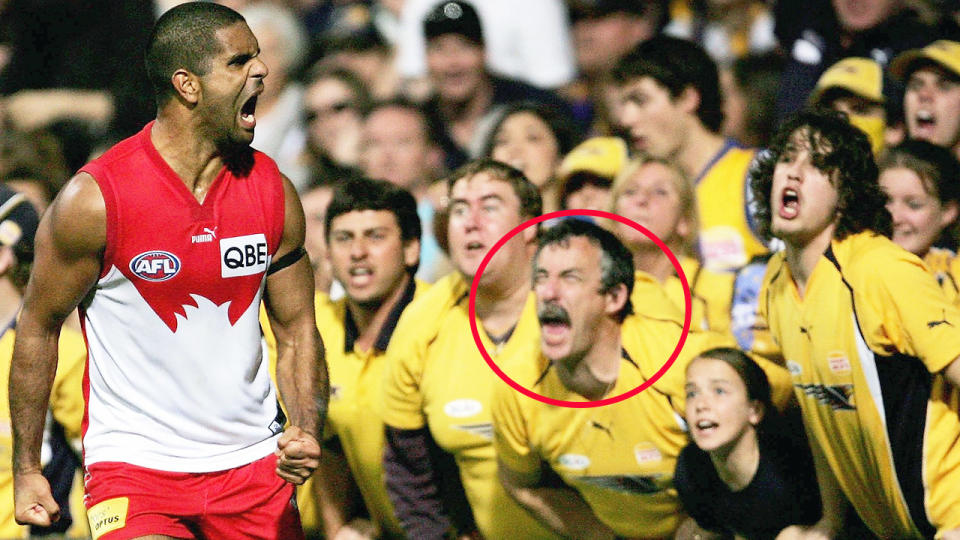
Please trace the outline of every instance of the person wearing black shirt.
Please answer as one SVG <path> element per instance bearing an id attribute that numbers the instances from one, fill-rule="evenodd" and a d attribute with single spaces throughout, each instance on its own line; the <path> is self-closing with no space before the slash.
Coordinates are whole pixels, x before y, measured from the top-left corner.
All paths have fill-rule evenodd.
<path id="1" fill-rule="evenodd" d="M 798 418 L 793 422 L 773 408 L 769 383 L 762 369 L 740 350 L 719 347 L 705 352 L 691 362 L 687 368 L 686 395 L 686 414 L 692 441 L 679 455 L 674 482 L 686 510 L 702 531 L 754 539 L 774 539 L 786 527 L 813 525 L 821 518 L 821 505 L 813 461 Z"/>

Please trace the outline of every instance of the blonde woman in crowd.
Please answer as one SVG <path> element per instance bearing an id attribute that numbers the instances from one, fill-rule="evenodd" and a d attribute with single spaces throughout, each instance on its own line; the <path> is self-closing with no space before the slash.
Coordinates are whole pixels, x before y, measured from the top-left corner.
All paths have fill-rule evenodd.
<path id="1" fill-rule="evenodd" d="M 660 238 L 681 263 L 681 267 L 691 290 L 692 302 L 691 328 L 727 332 L 730 328 L 730 309 L 734 274 L 721 274 L 704 269 L 697 258 L 696 245 L 698 226 L 695 195 L 692 184 L 677 167 L 663 160 L 651 158 L 637 158 L 628 163 L 616 178 L 612 189 L 610 211 L 638 223 Z M 648 274 L 664 285 L 668 295 L 679 308 L 684 308 L 684 293 L 680 279 L 667 254 L 648 237 L 631 226 L 618 223 L 613 230 L 632 253 L 638 276 Z"/>

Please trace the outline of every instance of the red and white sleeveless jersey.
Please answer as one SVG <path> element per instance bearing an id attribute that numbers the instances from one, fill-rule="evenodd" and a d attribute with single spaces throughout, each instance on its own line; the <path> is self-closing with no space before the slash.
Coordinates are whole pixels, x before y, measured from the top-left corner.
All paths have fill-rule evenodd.
<path id="1" fill-rule="evenodd" d="M 96 178 L 106 204 L 107 238 L 101 274 L 95 288 L 81 304 L 80 313 L 89 356 L 84 385 L 87 407 L 82 428 L 85 463 L 116 461 L 173 472 L 210 472 L 247 464 L 272 452 L 283 423 L 262 345 L 258 314 L 267 269 L 283 233 L 284 197 L 281 175 L 272 159 L 255 151 L 253 169 L 239 177 L 225 168 L 214 181 L 201 205 L 156 150 L 149 138 L 153 122 L 81 169 Z"/>

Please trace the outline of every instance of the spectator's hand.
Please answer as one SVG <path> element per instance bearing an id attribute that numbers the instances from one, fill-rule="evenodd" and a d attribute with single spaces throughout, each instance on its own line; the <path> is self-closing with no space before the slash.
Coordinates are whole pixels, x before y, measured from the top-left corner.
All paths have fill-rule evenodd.
<path id="1" fill-rule="evenodd" d="M 960 529 L 954 529 L 942 532 L 939 538 L 942 540 L 960 540 Z"/>
<path id="2" fill-rule="evenodd" d="M 369 520 L 361 518 L 356 518 L 343 526 L 338 530 L 332 540 L 372 540 L 378 537 L 376 526 Z"/>
<path id="3" fill-rule="evenodd" d="M 777 535 L 776 540 L 830 540 L 836 536 L 828 529 L 817 525 L 809 526 L 792 525 L 784 529 Z"/>
<path id="4" fill-rule="evenodd" d="M 22 525 L 33 525 L 46 527 L 59 520 L 60 514 L 59 506 L 52 497 L 50 486 L 45 477 L 39 472 L 15 475 L 15 488 L 14 497 L 16 522 Z"/>
<path id="5" fill-rule="evenodd" d="M 302 485 L 313 473 L 319 465 L 321 449 L 317 439 L 312 435 L 295 426 L 291 426 L 286 429 L 278 440 L 276 473 L 281 478 L 296 485 Z"/>

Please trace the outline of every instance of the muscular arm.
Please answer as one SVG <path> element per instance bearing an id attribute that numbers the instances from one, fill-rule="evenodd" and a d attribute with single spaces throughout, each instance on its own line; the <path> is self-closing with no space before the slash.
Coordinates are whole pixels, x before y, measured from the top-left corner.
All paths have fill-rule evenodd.
<path id="1" fill-rule="evenodd" d="M 315 323 L 313 274 L 307 257 L 302 257 L 294 263 L 271 274 L 267 278 L 265 299 L 268 317 L 277 342 L 277 360 L 276 373 L 279 392 L 290 419 L 290 424 L 279 442 L 278 474 L 286 480 L 299 484 L 306 480 L 318 465 L 320 449 L 317 441 L 325 420 L 329 394 L 329 386 L 323 346 Z M 304 217 L 302 207 L 294 188 L 288 179 L 284 178 L 285 212 L 283 236 L 274 261 L 282 259 L 285 255 L 302 249 L 304 237 Z M 287 444 L 295 445 L 286 449 Z"/>
<path id="2" fill-rule="evenodd" d="M 507 493 L 532 515 L 551 530 L 565 538 L 598 539 L 615 539 L 615 533 L 597 518 L 587 503 L 577 491 L 564 485 L 547 485 L 542 480 L 541 475 L 527 475 L 512 470 L 501 462 L 498 466 L 498 476 Z"/>
<path id="3" fill-rule="evenodd" d="M 71 179 L 43 217 L 35 239 L 35 257 L 32 274 L 25 292 L 24 303 L 17 328 L 9 385 L 10 406 L 14 439 L 14 455 L 15 501 L 17 521 L 48 526 L 50 518 L 56 519 L 56 508 L 46 506 L 50 487 L 41 476 L 40 451 L 46 411 L 58 360 L 58 344 L 61 325 L 95 284 L 101 270 L 102 254 L 106 239 L 106 212 L 102 196 L 94 178 L 82 172 Z"/>

